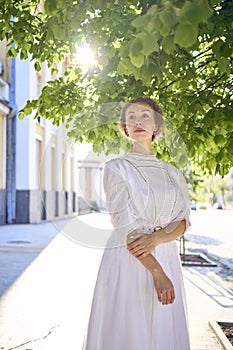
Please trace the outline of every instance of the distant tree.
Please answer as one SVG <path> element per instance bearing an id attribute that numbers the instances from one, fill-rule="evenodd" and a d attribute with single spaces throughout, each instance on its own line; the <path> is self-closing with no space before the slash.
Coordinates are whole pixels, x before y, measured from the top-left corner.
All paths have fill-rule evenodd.
<path id="1" fill-rule="evenodd" d="M 227 202 L 226 198 L 228 197 L 229 200 L 231 194 L 230 177 L 226 175 L 223 179 L 221 176 L 210 176 L 200 180 L 198 184 L 196 184 L 195 193 L 193 193 L 193 197 L 196 201 L 201 202 L 209 202 L 213 206 L 216 202 L 218 206 L 218 208 L 225 208 L 227 203 L 225 202 Z"/>
<path id="2" fill-rule="evenodd" d="M 204 173 L 215 171 L 222 176 L 228 172 L 233 162 L 232 67 L 233 55 L 233 29 L 232 25 L 233 5 L 232 0 L 198 0 L 194 1 L 182 0 L 129 0 L 97 0 L 47 0 L 43 3 L 35 0 L 21 1 L 16 0 L 10 1 L 0 0 L 0 40 L 6 38 L 14 46 L 9 49 L 9 58 L 19 55 L 21 59 L 34 59 L 36 70 L 40 70 L 41 62 L 47 61 L 53 72 L 56 73 L 56 63 L 68 58 L 70 63 L 64 77 L 50 82 L 45 86 L 38 100 L 29 101 L 20 115 L 21 119 L 36 108 L 36 118 L 44 117 L 52 120 L 54 124 L 65 123 L 68 127 L 72 125 L 71 136 L 80 141 L 84 140 L 93 143 L 94 149 L 99 152 L 104 149 L 108 152 L 117 151 L 120 147 L 126 148 L 126 141 L 120 136 L 116 124 L 116 117 L 119 111 L 118 102 L 127 100 L 133 97 L 146 95 L 156 98 L 163 107 L 167 118 L 177 133 L 170 133 L 169 144 L 163 142 L 157 150 L 157 155 L 165 159 L 174 158 L 170 149 L 176 149 L 175 156 L 181 167 L 188 161 L 181 150 L 185 143 L 188 157 Z M 77 45 L 87 45 L 95 52 L 97 63 L 85 72 L 75 60 Z"/>

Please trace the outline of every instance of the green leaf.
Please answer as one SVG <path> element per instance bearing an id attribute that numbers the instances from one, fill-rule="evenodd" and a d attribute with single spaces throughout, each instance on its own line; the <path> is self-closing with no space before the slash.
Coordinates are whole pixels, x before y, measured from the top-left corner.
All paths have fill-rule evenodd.
<path id="1" fill-rule="evenodd" d="M 130 45 L 129 55 L 136 56 L 140 53 L 142 52 L 143 46 L 142 40 L 138 39 L 140 38 L 136 38 L 134 39 L 133 39 Z"/>
<path id="2" fill-rule="evenodd" d="M 28 54 L 27 50 L 23 49 L 20 51 L 20 59 L 23 60 L 28 58 Z"/>
<path id="3" fill-rule="evenodd" d="M 214 137 L 214 141 L 216 145 L 221 146 L 225 144 L 225 138 L 222 134 L 218 134 Z"/>
<path id="4" fill-rule="evenodd" d="M 168 24 L 164 25 L 161 26 L 160 30 L 159 30 L 162 36 L 162 37 L 167 36 L 169 35 L 172 29 L 169 24 L 168 22 Z"/>
<path id="5" fill-rule="evenodd" d="M 44 97 L 44 101 L 49 105 L 53 102 L 53 98 L 48 94 L 47 93 Z"/>
<path id="6" fill-rule="evenodd" d="M 36 71 L 41 71 L 41 66 L 39 62 L 37 60 L 34 64 L 34 67 Z"/>
<path id="7" fill-rule="evenodd" d="M 140 41 L 142 45 L 141 51 L 146 57 L 150 55 L 152 52 L 159 51 L 159 46 L 157 41 L 157 37 L 147 32 L 143 31 L 137 35 L 137 37 Z"/>
<path id="8" fill-rule="evenodd" d="M 129 49 L 130 45 L 128 44 L 121 46 L 120 50 L 119 51 L 119 56 L 123 58 L 126 58 L 129 54 Z"/>
<path id="9" fill-rule="evenodd" d="M 207 165 L 208 169 L 213 170 L 215 170 L 216 164 L 216 162 L 214 158 L 209 159 L 207 161 Z"/>
<path id="10" fill-rule="evenodd" d="M 55 38 L 59 40 L 65 40 L 67 37 L 67 26 L 63 23 L 59 23 L 57 17 L 53 17 L 49 19 L 48 24 L 49 28 L 52 32 Z"/>
<path id="11" fill-rule="evenodd" d="M 218 62 L 219 69 L 221 74 L 223 74 L 227 72 L 228 67 L 229 63 L 228 59 L 224 57 L 220 57 L 219 61 Z"/>
<path id="12" fill-rule="evenodd" d="M 210 0 L 210 2 L 212 6 L 216 6 L 221 4 L 221 0 Z"/>
<path id="13" fill-rule="evenodd" d="M 56 14 L 58 10 L 56 4 L 57 6 L 56 0 L 46 0 L 44 6 L 46 13 L 51 16 L 56 15 Z"/>
<path id="14" fill-rule="evenodd" d="M 137 38 L 135 38 L 131 43 L 130 47 L 130 51 L 129 53 L 130 59 L 133 65 L 139 68 L 144 64 L 144 55 L 140 52 L 142 52 L 143 45 L 142 47 L 142 41 Z"/>
<path id="15" fill-rule="evenodd" d="M 140 71 L 141 75 L 141 80 L 146 84 L 151 84 L 151 82 L 153 78 L 157 71 L 155 65 L 151 64 L 147 65 L 143 65 Z"/>
<path id="16" fill-rule="evenodd" d="M 186 24 L 180 23 L 177 27 L 175 32 L 174 41 L 177 44 L 182 47 L 187 48 L 194 45 L 197 42 L 198 30 L 197 28 L 190 24 Z"/>
<path id="17" fill-rule="evenodd" d="M 177 15 L 174 9 L 175 8 L 170 7 L 169 9 L 166 9 L 159 14 L 159 17 L 163 25 L 166 26 L 173 27 L 177 22 Z"/>
<path id="18" fill-rule="evenodd" d="M 143 54 L 139 54 L 136 56 L 130 55 L 130 59 L 133 65 L 138 68 L 141 68 L 144 63 L 144 56 Z"/>
<path id="19" fill-rule="evenodd" d="M 226 44 L 228 43 L 223 43 L 223 45 L 221 45 L 220 50 L 220 52 L 221 56 L 226 57 L 230 57 L 233 51 L 233 49 Z"/>
<path id="20" fill-rule="evenodd" d="M 220 39 L 216 41 L 213 43 L 212 49 L 216 56 L 218 57 L 222 56 L 221 55 L 220 51 L 222 46 L 224 45 L 224 41 Z"/>
<path id="21" fill-rule="evenodd" d="M 180 11 L 179 15 L 179 19 L 181 23 L 187 24 L 191 24 L 195 26 L 202 22 L 207 22 L 207 21 L 210 17 L 212 15 L 213 11 L 209 6 L 206 0 L 197 0 L 193 2 L 187 1 L 186 0 Z"/>
<path id="22" fill-rule="evenodd" d="M 26 105 L 24 109 L 25 110 L 23 110 L 26 115 L 31 115 L 32 113 L 32 108 L 31 107 Z"/>
<path id="23" fill-rule="evenodd" d="M 25 114 L 21 112 L 18 114 L 18 119 L 21 120 L 23 120 L 25 118 Z"/>
<path id="24" fill-rule="evenodd" d="M 139 15 L 138 17 L 131 22 L 132 26 L 133 26 L 137 29 L 139 30 L 144 27 L 144 26 L 148 21 L 148 16 L 146 15 Z"/>
<path id="25" fill-rule="evenodd" d="M 123 60 L 119 62 L 117 69 L 118 74 L 121 75 L 127 75 L 129 71 L 128 70 L 128 66 L 124 60 Z"/>
<path id="26" fill-rule="evenodd" d="M 174 40 L 172 36 L 168 36 L 164 37 L 161 43 L 161 45 L 164 50 L 167 54 L 172 54 L 170 53 L 174 52 L 175 48 Z"/>
<path id="27" fill-rule="evenodd" d="M 17 55 L 17 50 L 16 49 L 11 47 L 8 51 L 7 54 L 8 57 L 11 58 L 15 58 Z"/>
<path id="28" fill-rule="evenodd" d="M 232 154 L 233 154 L 233 139 L 231 139 L 227 146 L 228 147 L 228 151 Z"/>

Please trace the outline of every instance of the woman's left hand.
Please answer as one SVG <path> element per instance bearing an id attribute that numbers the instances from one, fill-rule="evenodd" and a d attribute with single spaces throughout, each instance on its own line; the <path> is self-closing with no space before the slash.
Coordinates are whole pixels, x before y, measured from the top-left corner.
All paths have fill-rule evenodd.
<path id="1" fill-rule="evenodd" d="M 132 255 L 136 257 L 144 257 L 150 254 L 155 248 L 157 244 L 157 242 L 155 234 L 151 233 L 153 234 L 140 234 L 131 236 L 131 238 L 135 239 L 132 243 L 128 244 L 127 248 Z"/>

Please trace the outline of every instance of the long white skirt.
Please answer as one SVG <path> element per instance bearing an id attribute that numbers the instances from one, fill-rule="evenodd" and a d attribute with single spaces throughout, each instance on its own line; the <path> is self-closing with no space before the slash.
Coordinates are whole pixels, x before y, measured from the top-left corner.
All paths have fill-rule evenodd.
<path id="1" fill-rule="evenodd" d="M 176 298 L 174 303 L 169 305 L 162 305 L 158 300 L 154 287 L 152 276 L 144 266 L 134 257 L 128 252 L 126 247 L 110 248 L 105 250 L 99 270 L 93 298 L 91 311 L 87 335 L 84 346 L 84 350 L 190 350 L 190 345 L 188 331 L 185 295 L 181 264 L 176 242 L 164 243 L 157 247 L 153 254 L 162 266 L 165 272 L 173 282 Z"/>

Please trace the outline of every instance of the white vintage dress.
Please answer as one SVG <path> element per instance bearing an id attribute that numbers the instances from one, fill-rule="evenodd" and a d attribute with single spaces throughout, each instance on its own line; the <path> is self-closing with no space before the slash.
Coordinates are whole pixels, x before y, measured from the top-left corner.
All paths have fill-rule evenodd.
<path id="1" fill-rule="evenodd" d="M 127 234 L 134 229 L 143 232 L 151 232 L 154 227 L 164 227 L 176 220 L 186 219 L 187 227 L 189 226 L 189 197 L 186 183 L 181 172 L 171 164 L 160 161 L 153 155 L 145 155 L 134 153 L 129 153 L 122 157 L 113 159 L 106 163 L 104 173 L 104 186 L 106 194 L 107 205 L 114 229 L 103 256 L 98 275 L 93 298 L 88 330 L 84 346 L 85 350 L 190 350 L 187 320 L 185 295 L 181 265 L 176 241 L 161 244 L 152 252 L 166 273 L 172 281 L 175 289 L 176 298 L 174 303 L 169 305 L 163 305 L 158 301 L 150 272 L 133 256 L 129 253 L 126 247 Z"/>

